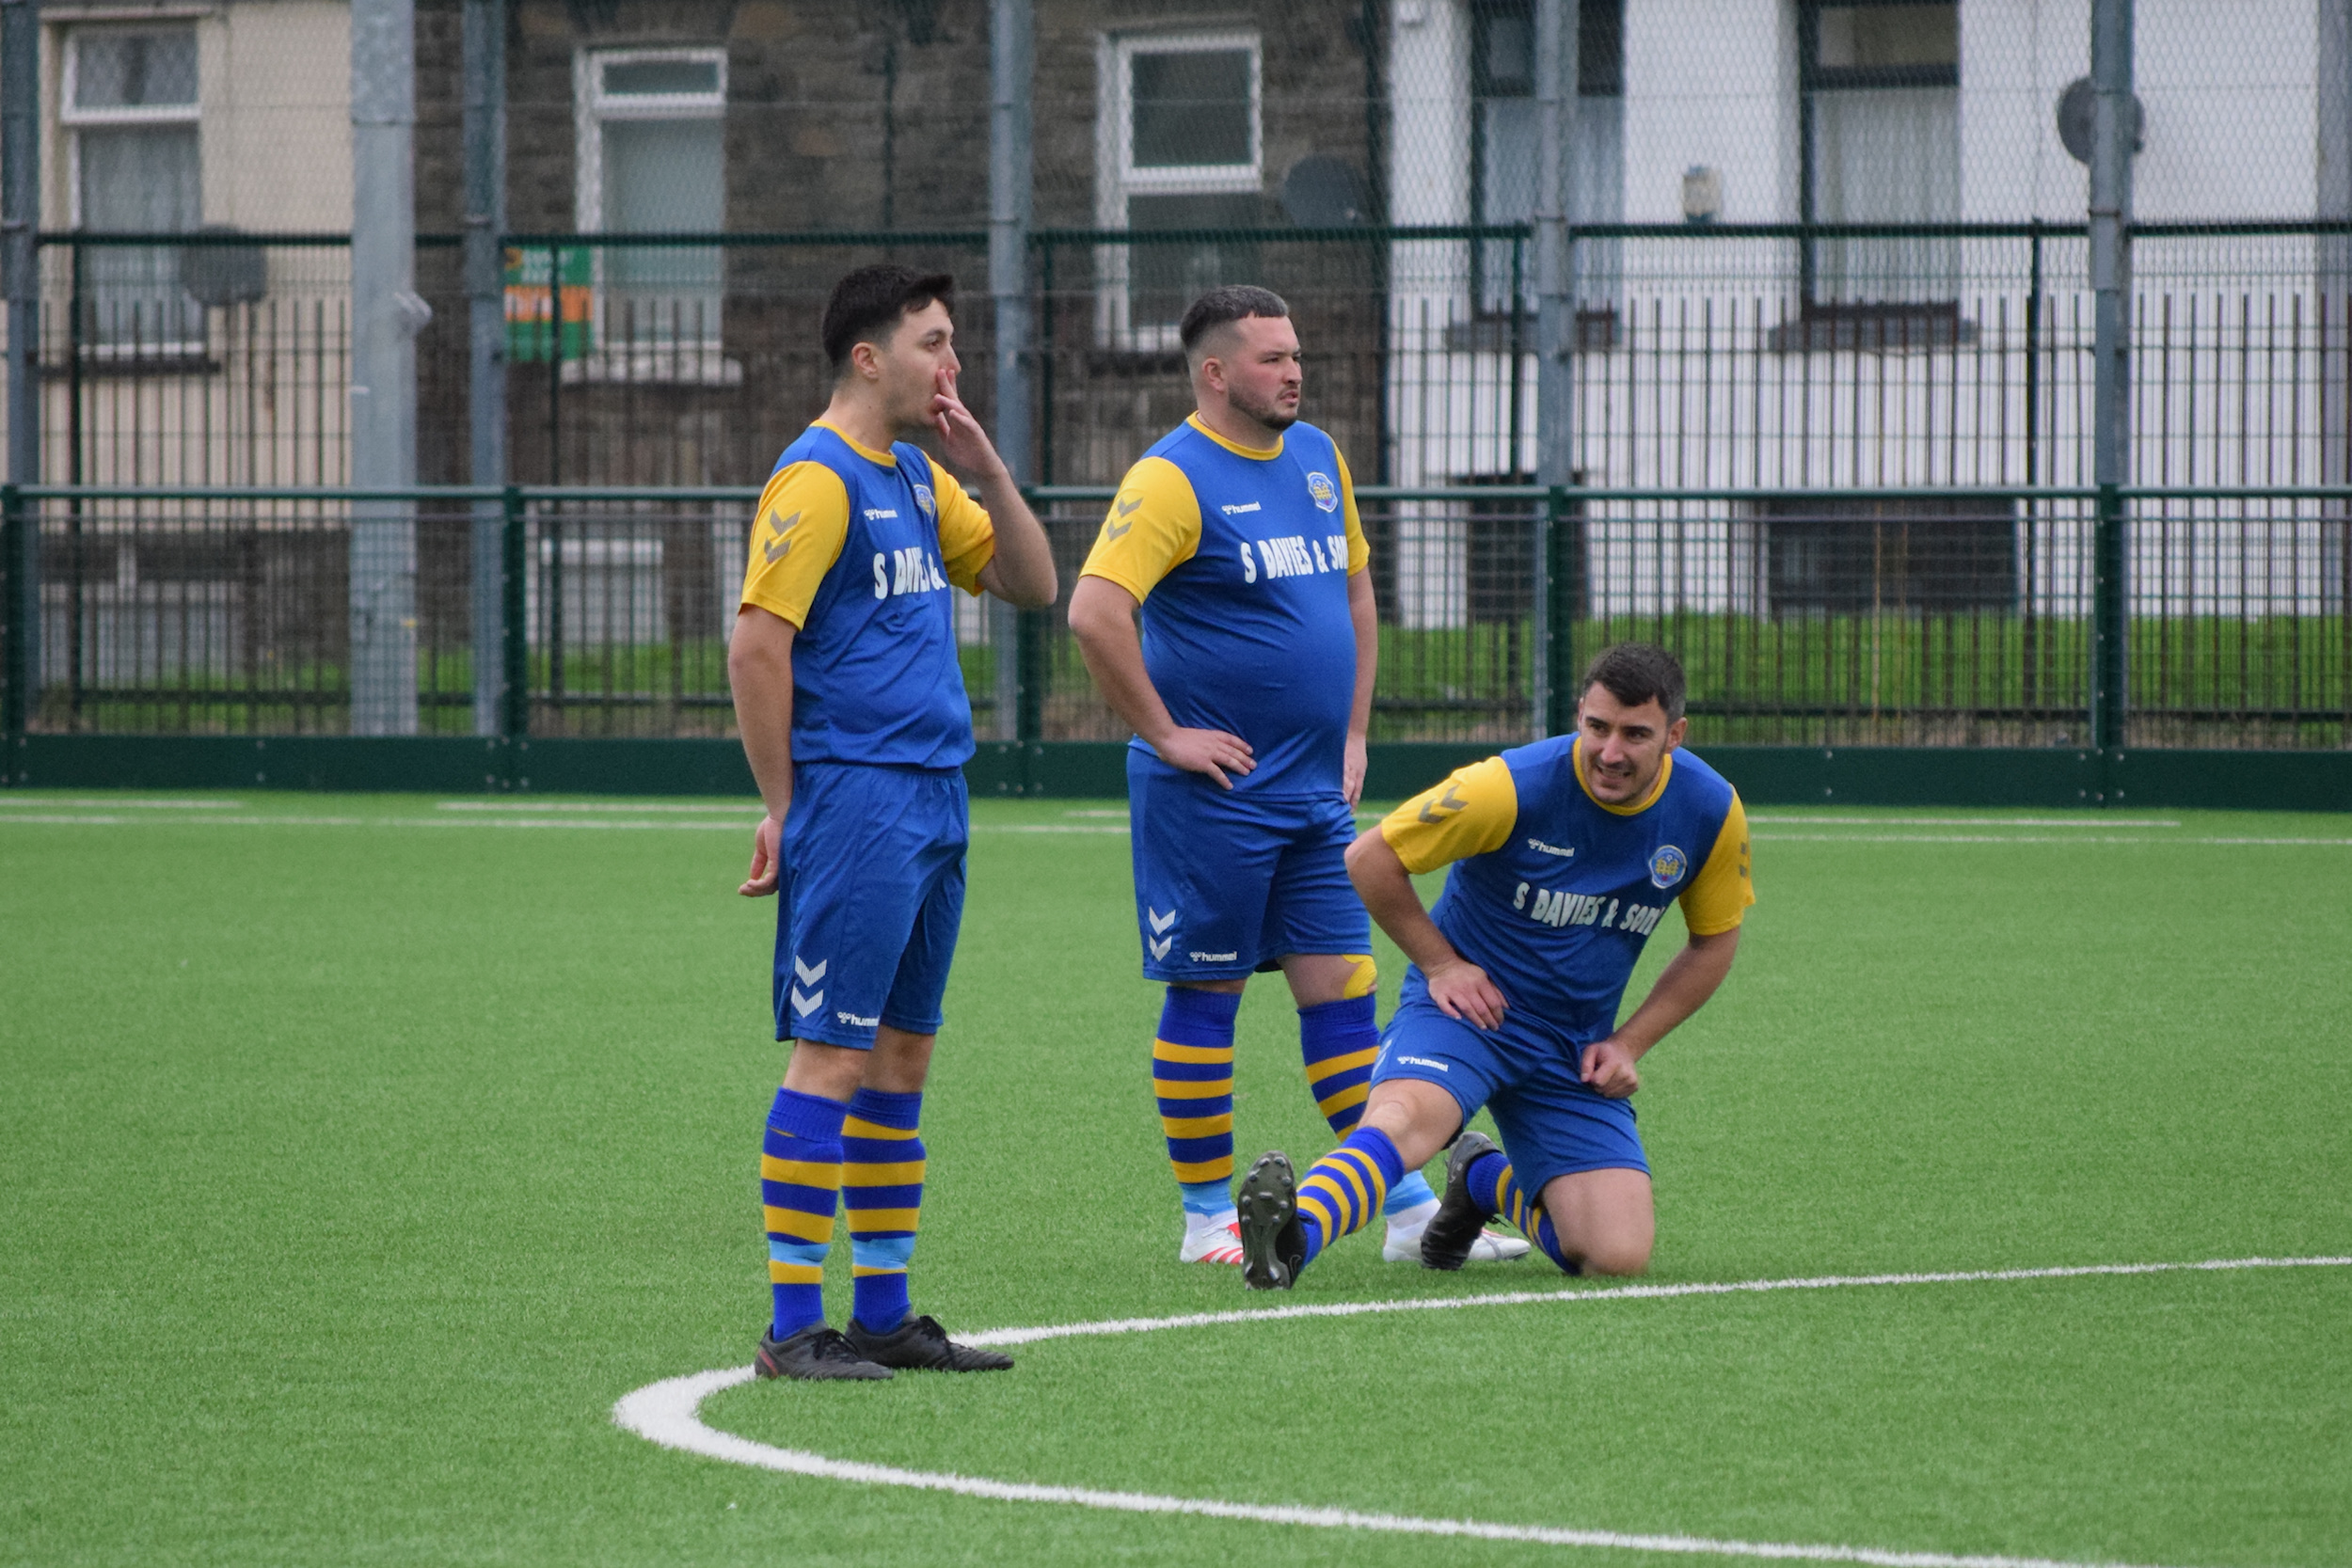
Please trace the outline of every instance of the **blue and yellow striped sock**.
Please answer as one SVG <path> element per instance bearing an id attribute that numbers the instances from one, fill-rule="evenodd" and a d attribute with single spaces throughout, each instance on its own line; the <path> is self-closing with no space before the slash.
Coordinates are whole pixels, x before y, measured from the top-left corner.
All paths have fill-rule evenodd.
<path id="1" fill-rule="evenodd" d="M 1378 1053 L 1373 959 L 1351 955 L 1358 966 L 1358 978 L 1348 989 L 1360 992 L 1342 1000 L 1299 1009 L 1301 1050 L 1311 1091 L 1335 1134 L 1344 1137 L 1356 1128 L 1369 1096 L 1372 1069 Z M 1391 1215 L 1437 1201 L 1424 1175 L 1414 1169 L 1391 1187 L 1383 1211 Z"/>
<path id="2" fill-rule="evenodd" d="M 773 1301 L 772 1337 L 780 1340 L 823 1321 L 822 1273 L 833 1232 L 841 1178 L 841 1132 L 848 1107 L 841 1102 L 780 1087 L 767 1119 L 761 1164 L 761 1182 Z"/>
<path id="3" fill-rule="evenodd" d="M 918 1135 L 921 1093 L 892 1093 L 862 1087 L 851 1100 L 843 1131 L 843 1198 L 852 1247 L 853 1317 L 864 1329 L 882 1333 L 897 1327 L 909 1314 L 908 1269 L 916 1240 L 926 1165 L 926 1149 Z"/>
<path id="4" fill-rule="evenodd" d="M 1512 1166 L 1502 1152 L 1488 1152 L 1472 1163 L 1466 1175 L 1471 1198 L 1489 1214 L 1500 1214 L 1509 1219 L 1534 1245 L 1570 1275 L 1581 1274 L 1580 1266 L 1564 1257 L 1549 1215 L 1519 1187 Z"/>
<path id="5" fill-rule="evenodd" d="M 1297 1185 L 1297 1209 L 1306 1235 L 1305 1260 L 1311 1261 L 1326 1246 L 1368 1223 L 1404 1171 L 1401 1158 L 1391 1138 L 1377 1128 L 1359 1127 L 1336 1148 L 1315 1163 Z"/>
<path id="6" fill-rule="evenodd" d="M 1212 1215 L 1232 1209 L 1232 1070 L 1234 1021 L 1240 1002 L 1239 994 L 1171 986 L 1168 990 L 1153 1052 L 1153 1085 L 1169 1157 L 1187 1213 Z"/>

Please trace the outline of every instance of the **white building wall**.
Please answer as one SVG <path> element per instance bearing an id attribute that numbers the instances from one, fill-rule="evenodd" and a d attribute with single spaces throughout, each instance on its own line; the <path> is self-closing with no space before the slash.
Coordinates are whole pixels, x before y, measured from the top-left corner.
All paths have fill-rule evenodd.
<path id="1" fill-rule="evenodd" d="M 1578 356 L 1579 469 L 1592 487 L 2008 486 L 2027 483 L 2026 241 L 1969 242 L 1961 271 L 1962 343 L 1913 352 L 1772 352 L 1763 345 L 1796 310 L 1796 251 L 1788 241 L 1627 241 L 1617 348 Z M 2342 370 L 2314 349 L 2323 310 L 2342 356 L 2347 279 L 2323 275 L 2320 246 L 2294 236 L 2226 241 L 2142 240 L 2137 246 L 2136 475 L 2144 483 L 2318 483 L 2328 447 L 2318 410 L 2345 406 Z M 2135 171 L 2137 212 L 2148 221 L 2307 216 L 2317 209 L 2325 111 L 2317 55 L 2328 0 L 2240 0 L 2224 14 L 2199 0 L 2139 0 L 2137 76 L 2149 134 Z M 1799 214 L 1794 0 L 1627 0 L 1624 210 L 1629 223 L 1679 223 L 1682 171 L 1703 163 L 1722 170 L 1725 221 L 1789 222 Z M 1962 0 L 1962 211 L 1966 221 L 2080 223 L 2087 176 L 2056 135 L 2058 96 L 2089 68 L 2089 0 Z M 1536 408 L 1532 357 L 1516 388 L 1520 451 L 1506 462 L 1514 388 L 1504 355 L 1443 351 L 1443 326 L 1469 319 L 1467 258 L 1448 246 L 1400 246 L 1391 415 L 1401 483 L 1434 484 L 1533 467 Z M 2328 591 L 2315 506 L 2280 503 L 2234 513 L 2145 525 L 2134 594 L 2145 609 L 2317 608 Z M 1755 601 L 1754 528 L 1729 507 L 1692 509 L 1676 528 L 1650 510 L 1597 503 L 1589 514 L 1596 610 L 1738 608 Z M 2045 240 L 2032 481 L 2044 485 L 2086 484 L 2090 302 L 2081 240 Z M 1418 182 L 1398 222 L 1454 221 L 1432 169 L 1468 170 L 1468 31 L 1453 0 L 1425 0 L 1428 23 L 1398 28 L 1400 61 L 1414 47 L 1412 118 L 1399 114 L 1397 156 Z M 1400 539 L 1400 607 L 1411 625 L 1460 625 L 1468 603 L 1460 524 L 1432 517 Z M 2081 606 L 2088 587 L 2080 518 L 2070 515 L 2021 521 L 2021 596 L 2054 613 Z M 1453 83 L 1458 107 L 1441 102 L 1431 82 Z"/>

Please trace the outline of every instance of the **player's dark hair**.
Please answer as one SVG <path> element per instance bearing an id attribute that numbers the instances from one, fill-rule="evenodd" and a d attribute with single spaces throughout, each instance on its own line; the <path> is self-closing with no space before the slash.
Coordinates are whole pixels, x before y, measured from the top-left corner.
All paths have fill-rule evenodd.
<path id="1" fill-rule="evenodd" d="M 1266 289 L 1247 285 L 1225 285 L 1210 291 L 1195 301 L 1184 315 L 1180 326 L 1180 341 L 1188 356 L 1207 334 L 1221 326 L 1250 317 L 1279 319 L 1289 316 L 1288 305 L 1280 296 Z"/>
<path id="2" fill-rule="evenodd" d="M 1615 700 L 1630 708 L 1656 700 L 1670 724 L 1683 717 L 1686 698 L 1686 673 L 1676 657 L 1660 646 L 1629 641 L 1604 649 L 1588 665 L 1579 690 L 1580 696 L 1597 684 L 1605 688 Z"/>
<path id="3" fill-rule="evenodd" d="M 836 376 L 848 367 L 850 353 L 860 341 L 881 344 L 907 314 L 923 309 L 936 300 L 952 309 L 954 282 L 950 273 L 920 274 L 901 265 L 887 263 L 861 267 L 843 277 L 834 288 L 822 318 L 821 334 L 824 352 Z"/>

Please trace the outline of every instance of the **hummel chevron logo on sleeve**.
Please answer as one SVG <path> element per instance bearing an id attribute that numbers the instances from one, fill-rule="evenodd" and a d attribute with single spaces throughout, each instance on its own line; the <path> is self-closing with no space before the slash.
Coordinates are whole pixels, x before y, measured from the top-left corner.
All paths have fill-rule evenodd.
<path id="1" fill-rule="evenodd" d="M 1440 799 L 1424 803 L 1418 816 L 1418 820 L 1424 824 L 1438 824 L 1445 816 L 1454 814 L 1465 808 L 1468 802 L 1458 796 L 1456 784 L 1450 780 Z"/>
<path id="2" fill-rule="evenodd" d="M 829 960 L 821 960 L 812 968 L 802 962 L 796 956 L 794 959 L 795 972 L 801 983 L 814 985 L 823 979 L 829 968 Z"/>
<path id="3" fill-rule="evenodd" d="M 1172 946 L 1173 938 L 1169 936 L 1147 942 L 1154 959 L 1165 959 Z"/>
<path id="4" fill-rule="evenodd" d="M 1115 505 L 1113 520 L 1106 522 L 1104 532 L 1105 539 L 1116 540 L 1133 529 L 1132 515 L 1140 507 L 1142 498 L 1136 497 Z"/>
<path id="5" fill-rule="evenodd" d="M 1175 921 L 1179 911 L 1172 910 L 1167 914 L 1163 915 L 1147 906 L 1147 912 L 1152 932 L 1156 935 L 1167 932 Z"/>
<path id="6" fill-rule="evenodd" d="M 790 989 L 790 1001 L 796 1012 L 803 1018 L 808 1017 L 823 1005 L 825 993 L 820 990 L 810 995 L 805 995 L 797 985 Z"/>
<path id="7" fill-rule="evenodd" d="M 762 542 L 765 558 L 771 562 L 781 560 L 792 547 L 792 540 L 783 536 L 800 522 L 802 514 L 798 512 L 780 521 L 771 516 L 770 520 L 776 536 L 772 541 Z"/>

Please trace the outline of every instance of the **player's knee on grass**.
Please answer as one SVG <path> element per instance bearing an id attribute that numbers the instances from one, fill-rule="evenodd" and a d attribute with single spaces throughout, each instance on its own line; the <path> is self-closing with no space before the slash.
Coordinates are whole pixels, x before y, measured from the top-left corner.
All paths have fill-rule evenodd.
<path id="1" fill-rule="evenodd" d="M 1576 1272 L 1587 1275 L 1629 1276 L 1646 1272 L 1655 1242 L 1655 1216 L 1650 1179 L 1645 1171 L 1614 1168 L 1573 1173 L 1554 1179 L 1546 1188 L 1544 1201 L 1565 1262 L 1576 1265 Z"/>

